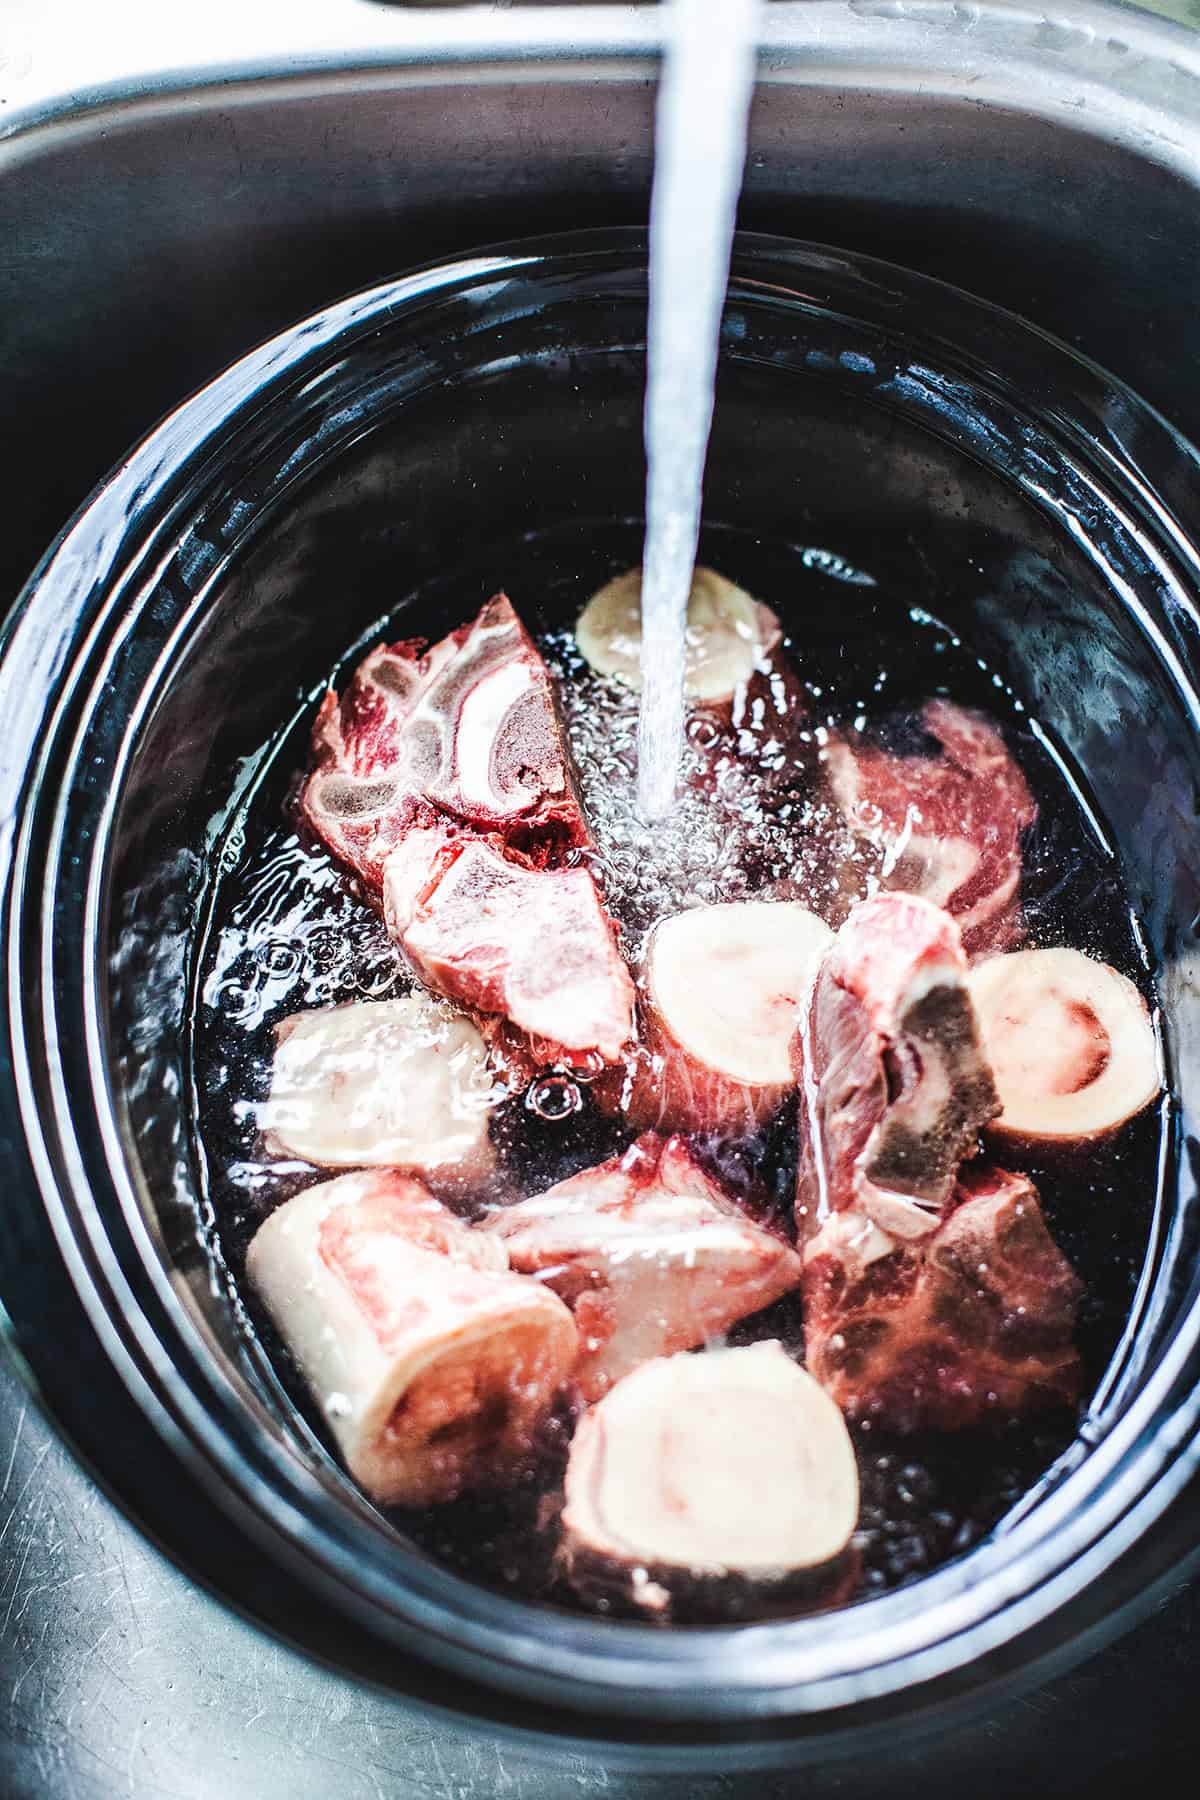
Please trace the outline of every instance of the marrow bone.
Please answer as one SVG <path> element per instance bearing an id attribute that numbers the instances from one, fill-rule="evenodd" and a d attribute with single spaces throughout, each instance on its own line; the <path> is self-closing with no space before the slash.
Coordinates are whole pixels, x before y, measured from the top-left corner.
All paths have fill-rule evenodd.
<path id="1" fill-rule="evenodd" d="M 737 586 L 710 569 L 698 566 L 694 571 L 688 599 L 685 662 L 685 692 L 690 701 L 720 705 L 732 702 L 739 688 L 744 687 L 781 634 L 774 614 Z M 576 642 L 583 657 L 599 675 L 614 677 L 637 691 L 641 688 L 642 632 L 641 604 L 642 572 L 636 567 L 606 584 L 587 603 L 576 625 Z"/>
<path id="2" fill-rule="evenodd" d="M 586 868 L 538 869 L 491 842 L 430 829 L 411 832 L 387 860 L 384 879 L 384 919 L 420 979 L 435 991 L 480 1013 L 503 1015 L 533 1039 L 578 1055 L 594 1052 L 613 1062 L 634 1030 L 634 991 L 592 875 Z"/>
<path id="3" fill-rule="evenodd" d="M 878 859 L 878 877 L 885 888 L 916 893 L 949 911 L 956 919 L 968 954 L 1006 947 L 1016 932 L 1016 898 L 1022 873 L 1021 834 L 1036 821 L 1037 809 L 1024 777 L 995 726 L 987 718 L 940 698 L 925 705 L 920 720 L 940 754 L 897 756 L 855 733 L 846 733 L 829 747 L 825 761 L 832 791 L 853 833 Z"/>
<path id="4" fill-rule="evenodd" d="M 790 1050 L 801 1008 L 816 965 L 833 938 L 828 926 L 797 902 L 744 902 L 696 907 L 661 921 L 650 934 L 642 973 L 644 1043 L 629 1060 L 619 1106 L 635 1125 L 689 1131 L 753 1132 L 768 1120 L 794 1085 Z"/>
<path id="5" fill-rule="evenodd" d="M 1106 1135 L 1149 1105 L 1161 1088 L 1156 1041 L 1147 1005 L 1132 981 L 1074 948 L 1023 951 L 988 959 L 973 969 L 968 979 L 1003 1110 L 990 1126 L 995 1137 L 1050 1144 L 1086 1142 Z"/>
<path id="6" fill-rule="evenodd" d="M 846 1549 L 857 1522 L 859 1498 L 855 1457 L 842 1416 L 816 1382 L 789 1358 L 777 1341 L 677 1356 L 647 1362 L 619 1384 L 583 1419 L 572 1444 L 565 1482 L 563 1554 L 568 1577 L 584 1596 L 624 1585 L 633 1604 L 649 1612 L 665 1610 L 678 1583 L 709 1575 L 768 1582 L 830 1563 Z"/>
<path id="7" fill-rule="evenodd" d="M 277 1027 L 270 1095 L 258 1114 L 272 1154 L 290 1155 L 326 1168 L 393 1167 L 419 1174 L 434 1184 L 463 1190 L 486 1180 L 496 1167 L 487 1122 L 494 1095 L 483 1041 L 475 1027 L 420 994 L 382 1001 L 358 1002 L 294 1014 Z"/>
<path id="8" fill-rule="evenodd" d="M 362 661 L 341 697 L 328 691 L 313 730 L 311 771 L 301 796 L 301 809 L 311 829 L 379 895 L 385 857 L 414 825 L 440 814 L 460 829 L 499 834 L 522 849 L 538 845 L 559 851 L 588 844 L 548 670 L 506 595 L 498 594 L 473 619 L 428 650 L 419 639 L 376 648 Z"/>
<path id="9" fill-rule="evenodd" d="M 1075 1402 L 1082 1371 L 1072 1338 L 1083 1287 L 1047 1231 L 1035 1188 L 1025 1177 L 978 1164 L 963 1173 L 950 1214 L 933 1235 L 916 1244 L 889 1238 L 859 1214 L 835 1213 L 804 1248 L 806 1365 L 847 1415 L 898 1431 L 960 1429 L 994 1418 Z"/>
<path id="10" fill-rule="evenodd" d="M 323 1411 L 350 1473 L 374 1500 L 385 1505 L 421 1506 L 451 1499 L 469 1488 L 501 1485 L 519 1475 L 533 1458 L 533 1435 L 574 1362 L 577 1335 L 569 1311 L 549 1288 L 509 1272 L 501 1240 L 465 1226 L 418 1182 L 391 1171 L 352 1173 L 308 1189 L 284 1204 L 260 1227 L 248 1251 L 247 1271 Z"/>

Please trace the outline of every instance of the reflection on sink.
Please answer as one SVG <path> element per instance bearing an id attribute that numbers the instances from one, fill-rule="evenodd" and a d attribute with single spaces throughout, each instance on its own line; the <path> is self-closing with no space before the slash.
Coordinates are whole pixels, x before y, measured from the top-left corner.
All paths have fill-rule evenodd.
<path id="1" fill-rule="evenodd" d="M 194 17 L 160 8 L 123 37 L 110 12 L 89 34 L 82 0 L 14 12 L 16 49 L 0 74 L 8 101 L 0 145 L 0 379 L 8 412 L 23 422 L 22 454 L 9 478 L 9 530 L 0 549 L 0 597 L 11 597 L 51 536 L 102 473 L 158 415 L 249 345 L 338 294 L 467 246 L 573 227 L 645 221 L 648 203 L 656 10 L 605 6 L 414 12 L 340 0 L 313 9 L 215 0 Z M 1030 317 L 1116 370 L 1193 435 L 1200 436 L 1200 387 L 1190 337 L 1200 293 L 1196 243 L 1199 40 L 1125 10 L 1080 6 L 1078 41 L 1049 52 L 1033 43 L 1027 14 L 986 6 L 965 49 L 952 12 L 893 16 L 828 0 L 769 8 L 770 43 L 753 118 L 742 224 L 855 248 L 949 279 Z M 1161 97 L 1148 140 L 1146 93 Z"/>

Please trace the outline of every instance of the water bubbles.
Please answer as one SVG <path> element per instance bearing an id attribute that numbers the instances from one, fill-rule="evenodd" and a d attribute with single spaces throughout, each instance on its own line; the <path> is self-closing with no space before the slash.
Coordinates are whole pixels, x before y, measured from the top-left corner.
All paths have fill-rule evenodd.
<path id="1" fill-rule="evenodd" d="M 604 1059 L 597 1050 L 583 1053 L 579 1059 L 572 1064 L 571 1078 L 577 1083 L 590 1084 L 600 1077 L 606 1066 Z"/>
<path id="2" fill-rule="evenodd" d="M 320 927 L 307 933 L 305 953 L 305 969 L 309 979 L 335 973 L 339 958 L 338 934 L 329 928 Z"/>
<path id="3" fill-rule="evenodd" d="M 548 1123 L 560 1122 L 581 1110 L 583 1102 L 582 1095 L 576 1081 L 562 1074 L 551 1074 L 534 1081 L 526 1091 L 525 1104 L 527 1110 Z"/>
<path id="4" fill-rule="evenodd" d="M 246 844 L 245 830 L 238 824 L 227 834 L 219 854 L 218 862 L 221 873 L 230 873 L 237 869 L 245 852 Z"/>
<path id="5" fill-rule="evenodd" d="M 908 1462 L 899 1470 L 893 1489 L 893 1503 L 900 1509 L 909 1513 L 917 1513 L 928 1509 L 934 1490 L 934 1485 L 928 1470 L 916 1463 Z"/>
<path id="6" fill-rule="evenodd" d="M 867 572 L 855 567 L 835 552 L 817 547 L 806 547 L 801 553 L 801 562 L 806 568 L 852 585 L 872 587 L 876 586 L 875 578 Z M 869 360 L 849 353 L 841 358 L 844 365 L 858 368 L 862 365 L 866 365 L 862 372 L 870 372 Z"/>
<path id="7" fill-rule="evenodd" d="M 303 958 L 300 948 L 290 941 L 278 940 L 269 940 L 259 946 L 255 956 L 269 977 L 279 980 L 289 980 L 299 971 Z"/>
<path id="8" fill-rule="evenodd" d="M 356 991 L 366 999 L 379 999 L 392 995 L 401 976 L 401 966 L 395 952 L 386 950 L 365 960 L 355 973 L 354 984 Z"/>
<path id="9" fill-rule="evenodd" d="M 228 1019 L 235 1022 L 247 1020 L 254 1014 L 258 1006 L 259 997 L 256 987 L 234 979 L 227 979 L 219 984 L 213 992 L 210 1002 Z"/>
<path id="10" fill-rule="evenodd" d="M 693 713 L 689 718 L 685 729 L 688 742 L 698 750 L 709 750 L 717 743 L 721 735 L 721 724 L 709 713 L 699 711 Z"/>
<path id="11" fill-rule="evenodd" d="M 783 705 L 748 707 L 735 737 L 723 715 L 710 707 L 693 710 L 687 724 L 678 801 L 668 817 L 650 826 L 638 811 L 636 785 L 637 695 L 582 671 L 564 682 L 562 703 L 584 803 L 596 843 L 590 861 L 608 903 L 632 941 L 643 935 L 659 918 L 698 903 L 717 904 L 742 899 L 786 877 L 794 877 L 802 891 L 812 887 L 812 819 L 798 800 L 808 785 L 806 734 L 795 712 L 798 695 L 790 683 Z"/>

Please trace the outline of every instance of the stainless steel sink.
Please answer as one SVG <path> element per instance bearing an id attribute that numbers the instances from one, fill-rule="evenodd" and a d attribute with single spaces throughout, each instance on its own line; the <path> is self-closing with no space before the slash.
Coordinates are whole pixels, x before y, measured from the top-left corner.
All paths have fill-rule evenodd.
<path id="1" fill-rule="evenodd" d="M 611 5 L 410 10 L 339 0 L 304 6 L 212 0 L 202 9 L 28 3 L 6 11 L 7 53 L 0 63 L 0 385 L 16 432 L 0 561 L 0 596 L 10 597 L 55 532 L 101 474 L 154 419 L 240 351 L 324 301 L 412 264 L 485 242 L 569 227 L 645 220 L 660 9 Z M 778 0 L 770 9 L 741 221 L 744 225 L 862 250 L 956 282 L 1037 322 L 1121 375 L 1188 433 L 1200 438 L 1200 374 L 1193 352 L 1200 269 L 1200 36 L 1131 10 L 1080 2 L 1057 20 L 1018 4 L 909 0 Z"/>
<path id="2" fill-rule="evenodd" d="M 0 535 L 0 607 L 95 481 L 158 416 L 250 345 L 336 296 L 414 264 L 490 241 L 579 226 L 645 221 L 649 190 L 653 88 L 661 23 L 655 6 L 389 9 L 359 1 L 208 0 L 202 9 L 97 9 L 78 0 L 28 0 L 21 14 L 9 3 L 2 27 L 17 29 L 0 62 L 0 384 L 10 424 L 5 530 Z M 1079 3 L 1054 20 L 1032 6 L 912 0 L 775 0 L 754 116 L 742 223 L 874 254 L 954 282 L 1035 321 L 1122 376 L 1193 438 L 1200 439 L 1200 379 L 1193 348 L 1200 270 L 1200 38 L 1131 10 Z M 169 1486 L 150 1507 L 145 1447 L 107 1478 L 174 1552 L 196 1557 L 208 1541 Z M 237 1598 L 254 1615 L 303 1636 L 296 1597 L 257 1573 Z M 380 1673 L 329 1640 L 323 1617 L 313 1635 L 325 1655 Z M 209 1575 L 222 1592 L 236 1584 L 226 1567 Z M 992 1755 L 983 1733 L 972 1766 Z"/>

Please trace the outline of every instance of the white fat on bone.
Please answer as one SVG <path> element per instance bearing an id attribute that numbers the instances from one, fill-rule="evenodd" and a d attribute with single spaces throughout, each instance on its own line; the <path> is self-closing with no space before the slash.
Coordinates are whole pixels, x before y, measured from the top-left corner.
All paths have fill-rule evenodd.
<path id="1" fill-rule="evenodd" d="M 614 1388 L 583 1420 L 572 1443 L 565 1482 L 564 1555 L 569 1577 L 585 1588 L 598 1564 L 627 1569 L 634 1601 L 647 1578 L 653 1607 L 656 1585 L 674 1575 L 736 1575 L 767 1580 L 826 1564 L 846 1549 L 858 1521 L 859 1495 L 855 1456 L 842 1414 L 817 1383 L 773 1340 L 747 1347 L 683 1354 L 646 1363 Z"/>
<path id="2" fill-rule="evenodd" d="M 688 601 L 685 664 L 685 692 L 690 700 L 718 704 L 732 701 L 739 687 L 743 687 L 781 636 L 775 615 L 738 587 L 710 569 L 698 566 L 694 571 Z M 587 603 L 576 625 L 576 642 L 583 657 L 598 674 L 614 677 L 635 690 L 641 687 L 642 624 L 641 619 L 641 569 L 633 569 L 607 583 Z"/>
<path id="3" fill-rule="evenodd" d="M 422 1174 L 435 1185 L 465 1190 L 487 1180 L 496 1166 L 487 1123 L 494 1093 L 484 1042 L 473 1024 L 420 994 L 387 1000 L 352 1003 L 295 1014 L 278 1026 L 269 1097 L 258 1114 L 272 1152 L 294 1156 L 324 1168 L 393 1167 Z"/>
<path id="4" fill-rule="evenodd" d="M 548 1191 L 497 1213 L 484 1229 L 504 1241 L 513 1268 L 537 1276 L 573 1306 L 580 1340 L 575 1376 L 585 1400 L 594 1400 L 646 1359 L 697 1346 L 800 1284 L 801 1261 L 789 1245 L 750 1221 L 696 1161 L 681 1138 L 658 1139 L 648 1134 L 621 1156 L 561 1182 Z"/>
<path id="5" fill-rule="evenodd" d="M 821 958 L 834 938 L 829 926 L 797 902 L 741 902 L 696 907 L 661 921 L 649 936 L 642 973 L 645 1049 L 631 1060 L 622 1106 L 635 1125 L 687 1131 L 753 1131 L 769 1119 L 795 1084 L 791 1050 L 803 1001 Z"/>
<path id="6" fill-rule="evenodd" d="M 1131 980 L 1078 950 L 1063 947 L 1015 952 L 983 961 L 967 977 L 1003 1110 L 989 1128 L 998 1137 L 1065 1143 L 1090 1140 L 1114 1130 L 1148 1106 L 1161 1089 L 1157 1044 L 1146 1003 Z"/>
<path id="7" fill-rule="evenodd" d="M 538 671 L 521 662 L 510 662 L 501 665 L 467 694 L 460 709 L 455 745 L 460 791 L 468 803 L 499 812 L 507 797 L 497 789 L 494 768 L 495 745 L 506 720 L 512 719 L 521 705 L 543 705 Z M 517 798 L 533 801 L 537 794 L 516 782 L 513 791 Z M 421 719 L 421 708 L 414 713 L 415 722 Z"/>
<path id="8" fill-rule="evenodd" d="M 830 1215 L 816 1237 L 809 1239 L 804 1247 L 803 1256 L 806 1264 L 823 1255 L 835 1255 L 842 1266 L 857 1277 L 864 1273 L 872 1264 L 893 1253 L 902 1246 L 903 1240 L 888 1233 L 863 1211 L 843 1210 Z"/>
<path id="9" fill-rule="evenodd" d="M 450 1500 L 469 1488 L 501 1485 L 529 1464 L 532 1436 L 576 1358 L 576 1331 L 569 1310 L 549 1288 L 509 1272 L 502 1241 L 457 1221 L 420 1183 L 391 1170 L 352 1173 L 310 1188 L 284 1204 L 259 1229 L 248 1251 L 247 1272 L 321 1406 L 351 1475 L 379 1504 L 419 1506 Z"/>

